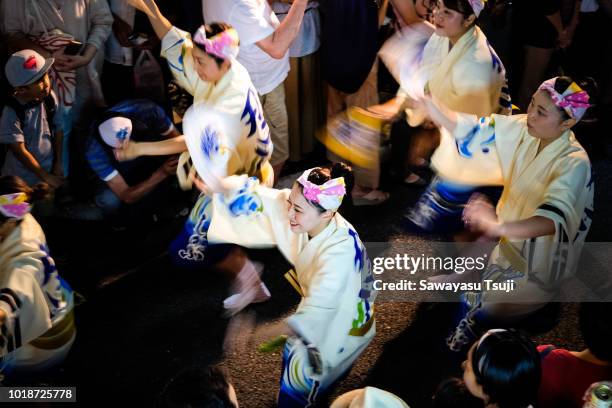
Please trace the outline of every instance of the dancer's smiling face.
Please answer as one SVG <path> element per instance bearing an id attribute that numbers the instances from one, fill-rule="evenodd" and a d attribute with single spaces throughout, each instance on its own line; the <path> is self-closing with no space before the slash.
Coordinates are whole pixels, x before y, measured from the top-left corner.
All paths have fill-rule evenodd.
<path id="1" fill-rule="evenodd" d="M 307 200 L 303 195 L 301 186 L 295 182 L 287 201 L 288 205 L 288 214 L 291 231 L 295 233 L 307 233 L 313 236 L 325 227 L 333 215 L 332 211 L 326 211 L 322 212 L 312 203 Z"/>

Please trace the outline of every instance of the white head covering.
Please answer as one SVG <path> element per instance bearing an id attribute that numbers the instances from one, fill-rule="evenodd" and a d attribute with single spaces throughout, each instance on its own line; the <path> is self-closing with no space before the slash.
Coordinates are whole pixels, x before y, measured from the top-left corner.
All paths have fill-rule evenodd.
<path id="1" fill-rule="evenodd" d="M 130 119 L 118 116 L 109 119 L 101 123 L 98 128 L 101 136 L 105 143 L 114 148 L 119 147 L 130 139 L 132 131 L 132 123 Z"/>
<path id="2" fill-rule="evenodd" d="M 410 408 L 402 399 L 391 393 L 374 387 L 366 387 L 364 388 L 351 391 L 340 396 L 337 400 L 332 403 L 331 408 Z"/>

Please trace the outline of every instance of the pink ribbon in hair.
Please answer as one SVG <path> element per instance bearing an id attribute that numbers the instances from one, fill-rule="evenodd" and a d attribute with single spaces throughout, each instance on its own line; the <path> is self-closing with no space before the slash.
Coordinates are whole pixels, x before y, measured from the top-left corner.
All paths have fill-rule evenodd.
<path id="1" fill-rule="evenodd" d="M 222 59 L 234 58 L 237 57 L 239 48 L 239 39 L 236 30 L 232 28 L 226 30 L 208 39 L 203 25 L 196 32 L 192 41 L 205 48 L 206 52 Z"/>
<path id="2" fill-rule="evenodd" d="M 332 179 L 321 185 L 318 185 L 308 181 L 308 177 L 312 169 L 308 169 L 298 178 L 297 182 L 303 186 L 303 194 L 306 199 L 310 201 L 318 204 L 323 208 L 327 210 L 335 210 L 339 208 L 346 193 L 344 178 L 340 177 Z"/>
<path id="3" fill-rule="evenodd" d="M 30 212 L 31 208 L 31 204 L 27 202 L 27 195 L 24 193 L 11 193 L 13 194 L 0 195 L 0 213 L 8 218 L 21 219 Z"/>
<path id="4" fill-rule="evenodd" d="M 577 121 L 579 121 L 590 106 L 588 93 L 583 90 L 574 82 L 561 94 L 555 90 L 555 84 L 558 77 L 556 77 L 545 81 L 540 85 L 539 90 L 543 90 L 548 93 L 556 106 L 564 110 L 569 116 Z"/>

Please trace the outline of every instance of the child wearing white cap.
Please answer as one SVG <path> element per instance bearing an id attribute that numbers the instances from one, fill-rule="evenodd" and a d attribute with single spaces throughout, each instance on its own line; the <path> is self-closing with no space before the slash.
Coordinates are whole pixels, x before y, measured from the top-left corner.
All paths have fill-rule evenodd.
<path id="1" fill-rule="evenodd" d="M 63 133 L 61 122 L 54 113 L 57 106 L 56 98 L 51 89 L 47 72 L 54 62 L 53 58 L 44 58 L 35 51 L 26 49 L 12 54 L 5 66 L 6 77 L 13 90 L 7 98 L 0 120 L 0 143 L 6 144 L 10 147 L 0 174 L 5 175 L 16 175 L 25 180 L 28 184 L 33 185 L 41 181 L 46 182 L 52 188 L 57 188 L 63 183 L 62 156 L 62 145 Z"/>

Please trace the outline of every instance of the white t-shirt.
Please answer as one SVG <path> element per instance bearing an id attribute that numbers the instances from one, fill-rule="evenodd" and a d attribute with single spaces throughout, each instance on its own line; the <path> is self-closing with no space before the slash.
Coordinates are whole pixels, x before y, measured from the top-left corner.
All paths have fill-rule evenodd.
<path id="1" fill-rule="evenodd" d="M 260 95 L 264 95 L 275 89 L 287 76 L 289 69 L 289 57 L 287 52 L 282 59 L 274 59 L 257 46 L 257 42 L 271 35 L 280 24 L 278 19 L 266 0 L 203 0 L 202 4 L 205 23 L 224 22 L 231 24 L 237 30 L 240 40 L 240 50 L 237 59 L 247 70 L 255 87 Z"/>
<path id="2" fill-rule="evenodd" d="M 114 64 L 119 64 L 127 66 L 133 66 L 133 49 L 131 48 L 121 46 L 114 33 L 112 31 L 111 34 L 108 38 L 105 47 L 105 59 Z M 109 5 L 112 12 L 128 24 L 133 28 L 135 17 L 135 8 L 123 0 L 110 0 Z"/>
<path id="3" fill-rule="evenodd" d="M 592 12 L 596 12 L 599 8 L 599 4 L 598 4 L 597 0 L 583 0 L 580 7 L 580 11 L 584 13 Z"/>

